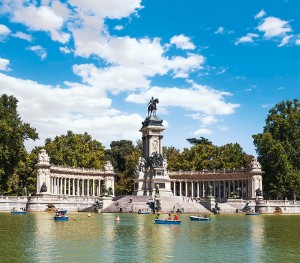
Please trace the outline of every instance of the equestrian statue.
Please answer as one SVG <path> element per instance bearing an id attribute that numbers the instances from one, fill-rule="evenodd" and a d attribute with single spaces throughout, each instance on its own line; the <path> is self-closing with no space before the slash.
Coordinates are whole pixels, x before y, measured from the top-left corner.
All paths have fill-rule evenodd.
<path id="1" fill-rule="evenodd" d="M 148 104 L 148 117 L 152 116 L 156 117 L 156 113 L 157 107 L 156 105 L 160 102 L 159 101 L 157 98 L 155 99 L 152 97 Z"/>

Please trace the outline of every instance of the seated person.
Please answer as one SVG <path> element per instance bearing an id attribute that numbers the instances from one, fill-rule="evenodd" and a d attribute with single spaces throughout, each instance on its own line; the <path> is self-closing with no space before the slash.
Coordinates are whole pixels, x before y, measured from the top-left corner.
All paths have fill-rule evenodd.
<path id="1" fill-rule="evenodd" d="M 176 213 L 174 216 L 174 220 L 179 220 L 178 216 L 177 215 Z"/>

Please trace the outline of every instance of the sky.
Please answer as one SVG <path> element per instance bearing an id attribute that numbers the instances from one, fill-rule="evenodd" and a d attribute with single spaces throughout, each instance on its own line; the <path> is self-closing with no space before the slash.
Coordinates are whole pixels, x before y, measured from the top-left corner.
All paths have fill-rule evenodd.
<path id="1" fill-rule="evenodd" d="M 239 143 L 245 152 L 256 156 L 252 135 L 262 132 L 269 110 L 281 101 L 299 98 L 300 68 L 300 0 L 294 0 L 209 0 L 65 0 L 61 1 L 53 0 L 0 0 L 0 94 L 14 95 L 18 100 L 18 111 L 22 120 L 37 129 L 39 140 L 26 142 L 27 150 L 43 145 L 46 138 L 52 138 L 64 134 L 69 130 L 78 133 L 87 132 L 107 148 L 113 140 L 131 140 L 135 143 L 141 136 L 140 129 L 143 121 L 147 116 L 147 105 L 152 96 L 159 99 L 157 116 L 162 119 L 165 127 L 163 142 L 164 146 L 173 146 L 181 150 L 191 146 L 185 139 L 205 137 L 218 146 L 230 143 Z"/>

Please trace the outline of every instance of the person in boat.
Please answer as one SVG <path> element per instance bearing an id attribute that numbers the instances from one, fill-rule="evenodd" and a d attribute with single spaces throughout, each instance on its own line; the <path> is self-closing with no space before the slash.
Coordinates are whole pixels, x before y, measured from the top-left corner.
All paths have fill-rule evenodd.
<path id="1" fill-rule="evenodd" d="M 168 220 L 172 220 L 172 217 L 170 213 L 168 219 Z"/>
<path id="2" fill-rule="evenodd" d="M 161 214 L 157 214 L 155 218 L 155 219 L 159 219 L 159 215 Z"/>
<path id="3" fill-rule="evenodd" d="M 204 218 L 207 218 L 207 214 L 204 214 Z"/>
<path id="4" fill-rule="evenodd" d="M 172 220 L 179 220 L 178 215 L 176 214 L 174 214 L 174 219 Z"/>

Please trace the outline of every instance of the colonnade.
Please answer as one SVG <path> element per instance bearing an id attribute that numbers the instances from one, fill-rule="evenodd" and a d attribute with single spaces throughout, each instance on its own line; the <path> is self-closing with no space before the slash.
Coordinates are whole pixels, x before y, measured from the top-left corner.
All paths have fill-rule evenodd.
<path id="1" fill-rule="evenodd" d="M 242 198 L 251 198 L 253 194 L 252 193 L 253 191 L 251 186 L 246 179 L 241 180 L 230 180 L 208 181 L 199 181 L 177 180 L 173 180 L 171 186 L 172 191 L 174 196 L 195 197 L 200 198 L 205 197 L 206 193 L 208 193 L 210 186 L 212 186 L 211 195 L 217 198 L 230 198 L 234 194 L 240 194 Z"/>
<path id="2" fill-rule="evenodd" d="M 101 193 L 101 189 L 104 184 L 104 179 L 102 178 L 92 178 L 72 177 L 68 177 L 50 176 L 50 194 L 55 195 L 81 196 L 99 196 L 103 193 Z"/>

